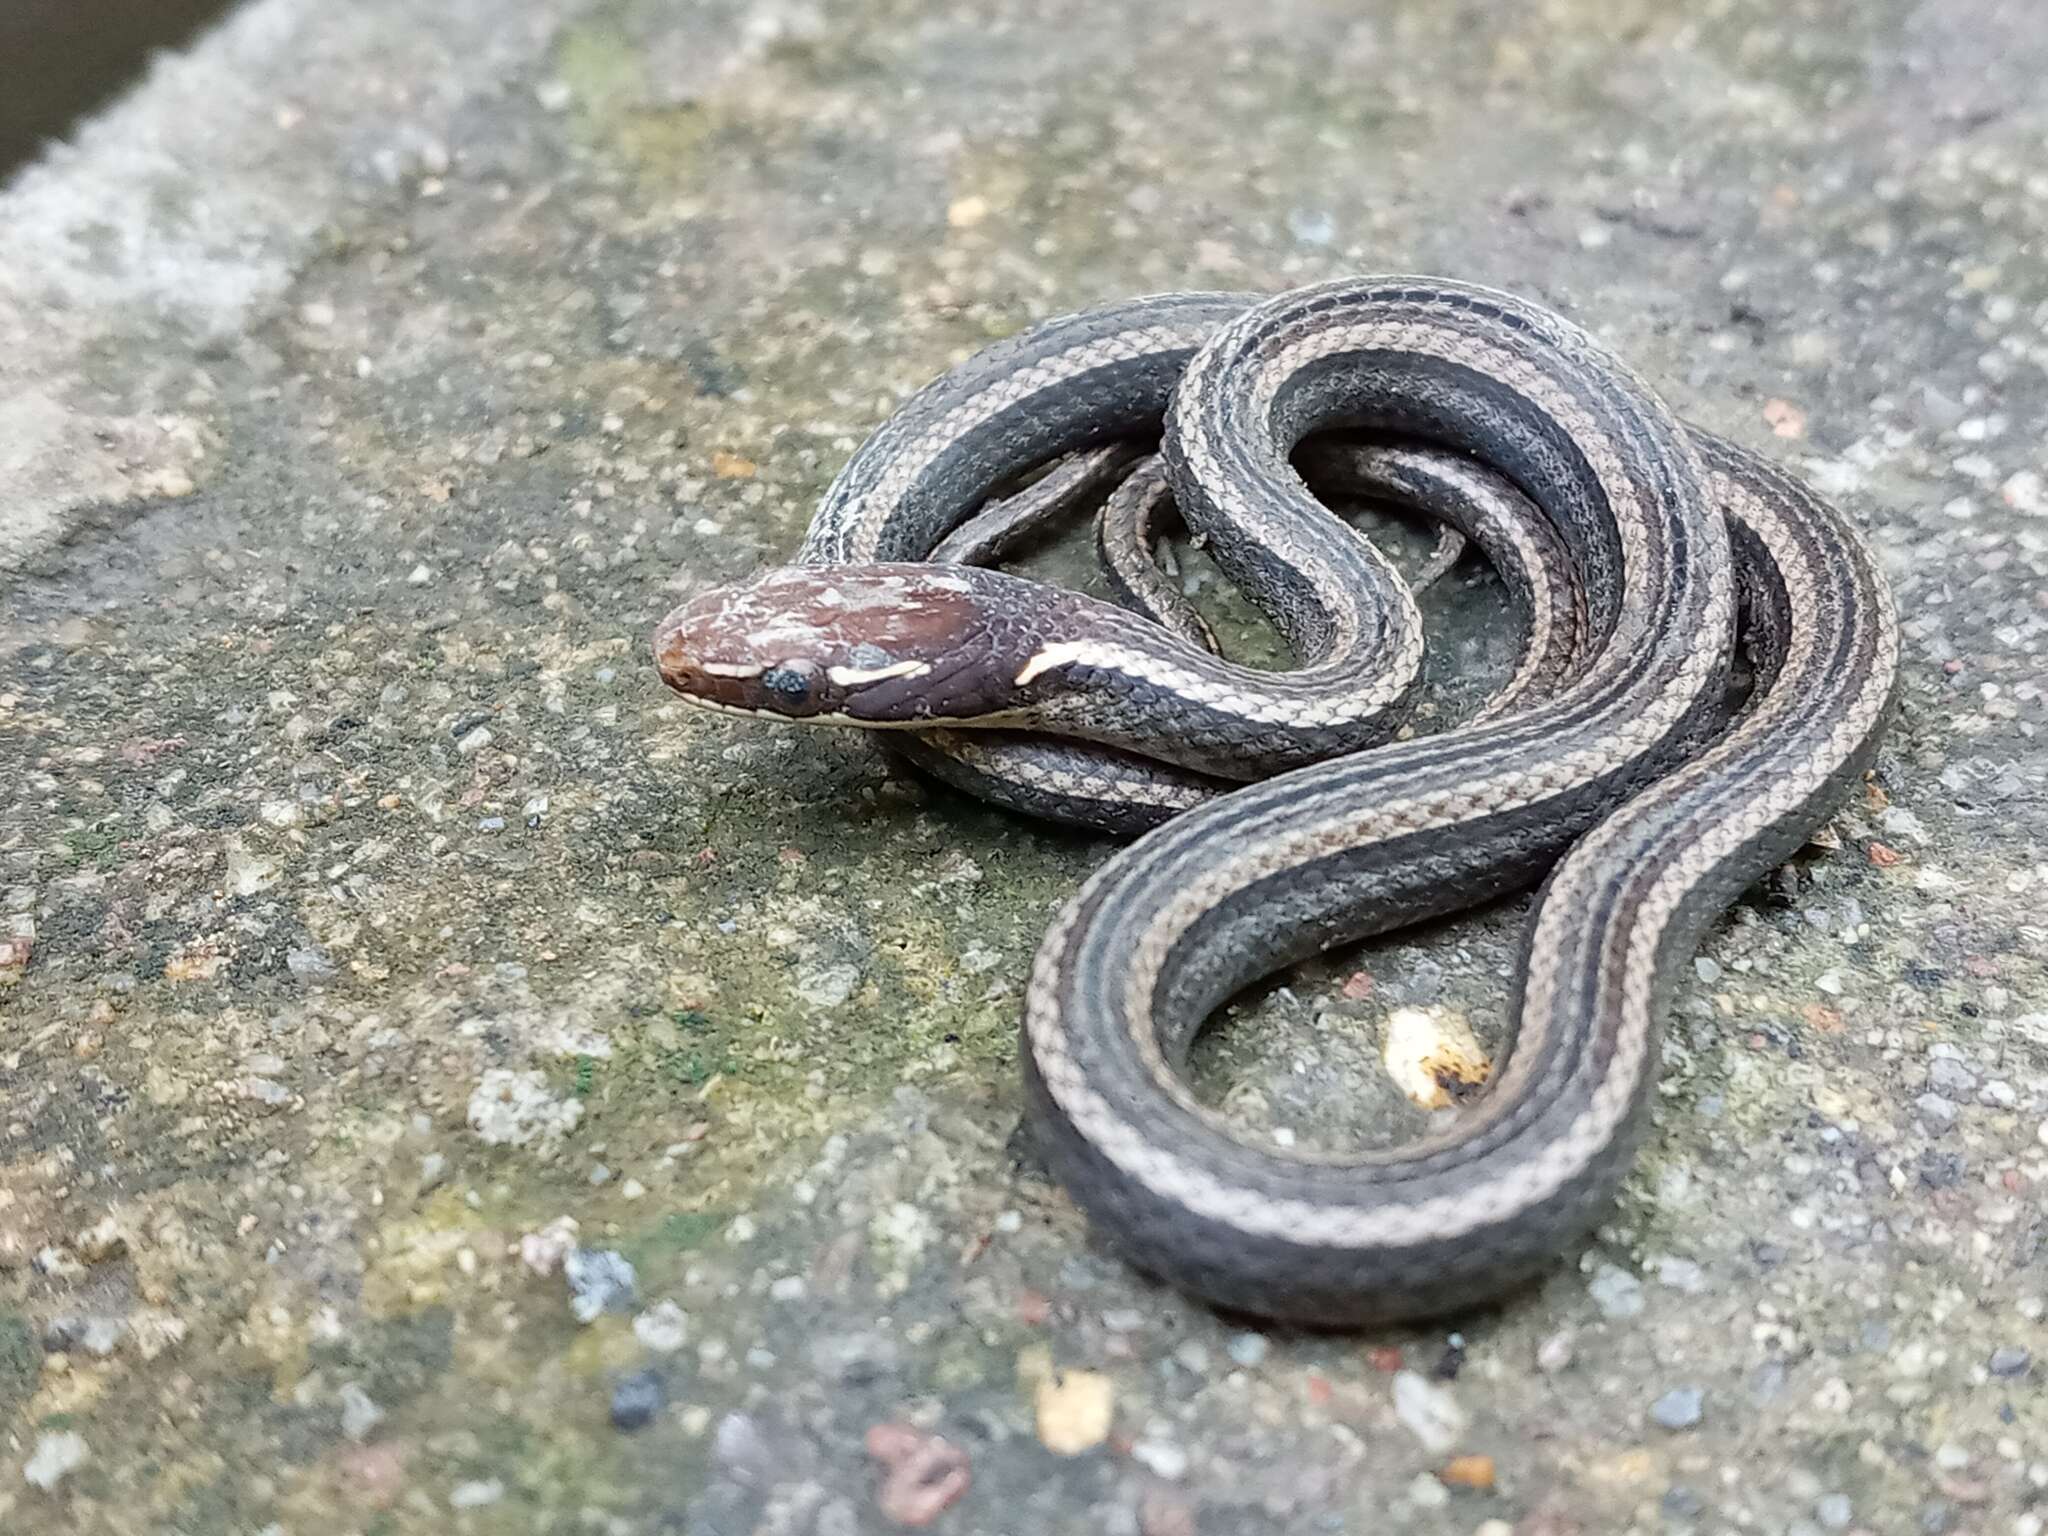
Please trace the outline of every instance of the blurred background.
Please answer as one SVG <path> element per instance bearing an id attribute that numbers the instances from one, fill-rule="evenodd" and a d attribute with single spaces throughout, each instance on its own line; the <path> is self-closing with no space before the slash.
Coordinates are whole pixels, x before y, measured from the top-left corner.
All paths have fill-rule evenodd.
<path id="1" fill-rule="evenodd" d="M 134 80 L 153 51 L 183 43 L 228 7 L 229 0 L 9 0 L 0 7 L 0 59 L 6 60 L 6 90 L 0 93 L 0 179 L 34 156 L 46 140 L 66 134 L 77 120 Z"/>

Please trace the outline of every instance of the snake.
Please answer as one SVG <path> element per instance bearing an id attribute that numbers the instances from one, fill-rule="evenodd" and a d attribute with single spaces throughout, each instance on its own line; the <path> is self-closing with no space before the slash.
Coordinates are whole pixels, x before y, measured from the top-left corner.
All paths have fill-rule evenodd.
<path id="1" fill-rule="evenodd" d="M 1898 616 L 1872 547 L 1845 517 L 1794 473 L 1680 417 L 1611 347 L 1549 306 L 1460 279 L 1395 275 L 1340 278 L 1278 293 L 1174 293 L 1113 302 L 1041 322 L 973 354 L 906 400 L 845 462 L 792 561 L 687 599 L 656 626 L 653 661 L 668 688 L 705 709 L 874 731 L 917 765 L 1002 806 L 1117 833 L 1121 841 L 1050 922 L 1025 985 L 1019 1050 L 1027 1109 L 1046 1166 L 1108 1242 L 1138 1269 L 1224 1312 L 1314 1327 L 1396 1324 L 1493 1305 L 1544 1274 L 1611 1211 L 1646 1136 L 1666 1009 L 1680 969 L 1726 907 L 1806 844 L 1874 765 L 1898 692 Z M 1482 1092 L 1415 1142 L 1353 1151 L 1283 1146 L 1204 1103 L 1186 1077 L 1191 1044 L 1221 1006 L 1252 984 L 1314 954 L 1532 890 L 1500 1055 Z M 1333 487 L 1409 506 L 1482 547 L 1521 615 L 1521 662 L 1487 705 L 1444 730 L 1415 729 L 1422 637 L 1415 591 L 1376 544 L 1332 511 Z M 1272 625 L 1296 664 L 1263 669 L 1225 659 L 1157 570 L 1151 547 L 1173 520 Z M 1109 600 L 1042 585 L 989 563 L 1034 523 L 1107 488 L 1097 533 L 1113 568 Z"/>

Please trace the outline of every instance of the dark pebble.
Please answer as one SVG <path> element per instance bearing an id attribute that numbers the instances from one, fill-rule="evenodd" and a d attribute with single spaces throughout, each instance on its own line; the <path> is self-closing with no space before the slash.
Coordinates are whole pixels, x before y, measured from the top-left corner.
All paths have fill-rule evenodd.
<path id="1" fill-rule="evenodd" d="M 1944 1501 L 1936 1500 L 1923 1505 L 1918 1514 L 1918 1528 L 1928 1536 L 1942 1536 L 1951 1529 L 1953 1516 L 1951 1506 Z"/>
<path id="2" fill-rule="evenodd" d="M 1433 1374 L 1439 1379 L 1447 1381 L 1455 1380 L 1466 1362 L 1467 1355 L 1466 1342 L 1461 1334 L 1452 1334 L 1434 1367 Z"/>
<path id="3" fill-rule="evenodd" d="M 1701 1514 L 1705 1507 L 1703 1500 L 1690 1488 L 1684 1485 L 1672 1485 L 1663 1495 L 1660 1501 L 1661 1512 L 1668 1518 L 1676 1520 L 1690 1520 Z"/>
<path id="4" fill-rule="evenodd" d="M 2023 1375 L 2028 1371 L 2031 1361 L 2030 1351 L 2014 1346 L 2005 1346 L 1997 1349 L 1992 1353 L 1987 1363 L 1987 1368 L 1993 1377 L 2011 1378 Z"/>
<path id="5" fill-rule="evenodd" d="M 610 1419 L 614 1427 L 625 1432 L 637 1431 L 652 1421 L 663 1405 L 665 1394 L 660 1376 L 654 1370 L 641 1370 L 621 1379 L 614 1388 L 610 1404 Z"/>
<path id="6" fill-rule="evenodd" d="M 1940 1189 L 1953 1187 L 1961 1181 L 1964 1173 L 1964 1159 L 1958 1154 L 1942 1152 L 1930 1152 L 1923 1155 L 1919 1162 L 1918 1173 L 1921 1182 L 1929 1188 Z"/>

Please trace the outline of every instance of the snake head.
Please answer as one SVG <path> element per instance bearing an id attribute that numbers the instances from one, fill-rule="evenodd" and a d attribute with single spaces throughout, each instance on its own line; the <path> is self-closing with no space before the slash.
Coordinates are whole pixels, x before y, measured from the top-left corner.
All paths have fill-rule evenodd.
<path id="1" fill-rule="evenodd" d="M 917 727 L 940 721 L 990 723 L 1009 703 L 992 684 L 1011 676 L 989 662 L 992 647 L 1010 626 L 995 621 L 987 585 L 994 573 L 923 563 L 878 563 L 865 565 L 778 568 L 751 580 L 702 593 L 669 614 L 655 632 L 654 655 L 663 682 L 692 703 L 729 711 L 824 723 Z"/>

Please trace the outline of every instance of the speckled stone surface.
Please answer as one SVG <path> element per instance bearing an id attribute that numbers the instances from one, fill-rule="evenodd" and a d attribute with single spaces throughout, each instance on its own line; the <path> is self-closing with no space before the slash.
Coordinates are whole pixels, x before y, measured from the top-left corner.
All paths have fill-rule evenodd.
<path id="1" fill-rule="evenodd" d="M 2048 756 L 2041 739 L 2048 608 L 2048 32 L 2030 0 L 1101 5 L 1017 0 L 322 6 L 263 0 L 0 197 L 0 1529 L 37 1533 L 989 1533 L 1899 1533 L 2037 1536 L 2048 1522 Z M 1559 305 L 1618 345 L 1685 415 L 1792 462 L 1867 528 L 1895 582 L 1906 634 L 1902 712 L 1876 775 L 1819 840 L 1715 929 L 1674 1005 L 1655 1133 L 1611 1225 L 1532 1293 L 1449 1327 L 1357 1338 L 1265 1334 L 1154 1289 L 1107 1255 L 1017 1137 L 1016 993 L 1044 922 L 1107 845 L 1007 819 L 890 770 L 860 741 L 689 714 L 651 676 L 646 639 L 677 596 L 788 553 L 833 470 L 902 395 L 978 344 L 1044 315 L 1124 293 L 1408 269 L 1493 281 Z M 1433 1007 L 1495 1047 L 1519 907 L 1306 966 L 1232 1012 L 1200 1063 L 1216 1103 L 1309 1143 L 1396 1139 L 1421 1127 L 1380 1062 L 1390 1012 Z M 1434 598 L 1444 712 L 1508 654 L 1490 581 L 1467 569 Z"/>

